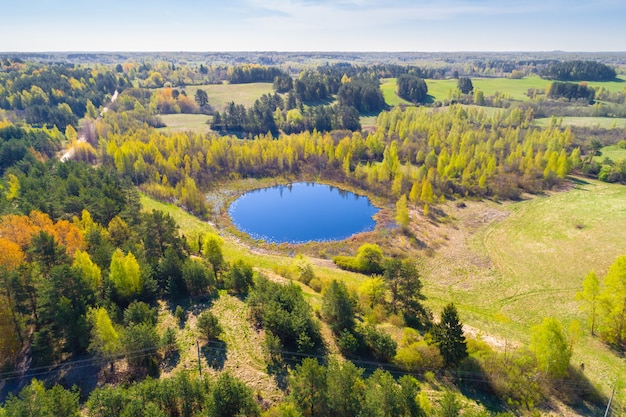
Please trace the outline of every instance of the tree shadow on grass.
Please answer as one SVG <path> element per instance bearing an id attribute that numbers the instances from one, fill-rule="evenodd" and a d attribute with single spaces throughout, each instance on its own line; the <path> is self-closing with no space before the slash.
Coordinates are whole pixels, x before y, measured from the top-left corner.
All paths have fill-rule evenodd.
<path id="1" fill-rule="evenodd" d="M 583 185 L 587 185 L 591 184 L 589 182 L 584 180 L 581 178 L 572 176 L 568 176 L 567 179 L 574 183 L 574 184 L 578 186 Z"/>
<path id="2" fill-rule="evenodd" d="M 288 380 L 289 368 L 286 364 L 282 357 L 275 357 L 267 363 L 266 371 L 269 375 L 273 377 L 279 389 L 283 391 L 286 391 L 288 387 Z"/>
<path id="3" fill-rule="evenodd" d="M 217 370 L 223 370 L 227 357 L 227 347 L 226 343 L 220 340 L 212 340 L 201 347 L 201 353 L 210 367 Z"/>
<path id="4" fill-rule="evenodd" d="M 590 416 L 603 415 L 605 410 L 605 406 L 608 402 L 608 398 L 590 381 L 584 373 L 584 368 L 581 366 L 576 366 L 570 365 L 567 374 L 566 378 L 553 381 L 551 389 L 553 395 L 576 411 L 580 415 Z"/>
<path id="5" fill-rule="evenodd" d="M 175 369 L 178 365 L 180 361 L 180 353 L 177 349 L 165 352 L 163 360 L 161 363 L 161 372 L 170 372 Z"/>

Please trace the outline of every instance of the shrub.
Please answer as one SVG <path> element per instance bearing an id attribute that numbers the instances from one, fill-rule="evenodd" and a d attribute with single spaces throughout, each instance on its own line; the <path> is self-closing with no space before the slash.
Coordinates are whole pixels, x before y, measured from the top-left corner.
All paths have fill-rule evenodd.
<path id="1" fill-rule="evenodd" d="M 385 332 L 378 329 L 372 325 L 368 325 L 364 326 L 361 326 L 360 331 L 363 337 L 364 343 L 373 356 L 379 361 L 390 362 L 396 354 L 397 345 L 390 335 Z"/>

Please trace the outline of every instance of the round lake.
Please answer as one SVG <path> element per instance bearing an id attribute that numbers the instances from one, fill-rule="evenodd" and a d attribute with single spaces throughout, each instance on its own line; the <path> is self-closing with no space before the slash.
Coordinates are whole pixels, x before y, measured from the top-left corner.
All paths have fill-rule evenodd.
<path id="1" fill-rule="evenodd" d="M 354 234 L 375 229 L 375 222 L 372 216 L 379 211 L 373 206 L 367 197 L 326 185 L 311 183 L 295 183 L 288 185 L 283 185 L 251 191 L 238 198 L 229 208 L 229 215 L 237 228 L 254 238 L 277 243 L 303 243 L 311 241 L 319 241 L 342 240 Z"/>

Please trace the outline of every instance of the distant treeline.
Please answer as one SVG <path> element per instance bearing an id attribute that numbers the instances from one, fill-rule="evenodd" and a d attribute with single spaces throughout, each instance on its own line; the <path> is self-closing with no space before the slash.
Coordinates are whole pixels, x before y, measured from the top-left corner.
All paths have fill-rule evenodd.
<path id="1" fill-rule="evenodd" d="M 69 124 L 76 125 L 79 118 L 84 116 L 90 103 L 97 108 L 105 103 L 106 97 L 131 85 L 130 79 L 122 73 L 118 74 L 106 69 L 93 70 L 87 67 L 78 67 L 68 64 L 58 64 L 43 66 L 4 60 L 0 66 L 0 109 L 16 111 L 22 113 L 29 124 L 38 125 L 56 126 L 63 130 Z"/>
<path id="2" fill-rule="evenodd" d="M 555 62 L 544 69 L 541 73 L 542 78 L 554 79 L 561 81 L 609 81 L 615 79 L 616 75 L 616 71 L 609 66 L 595 61 L 584 61 L 576 60 L 578 61 Z"/>
<path id="3" fill-rule="evenodd" d="M 258 82 L 273 82 L 275 78 L 280 76 L 285 75 L 284 71 L 274 67 L 267 67 L 256 65 L 242 65 L 233 67 L 229 72 L 229 80 L 231 84 L 253 83 Z"/>

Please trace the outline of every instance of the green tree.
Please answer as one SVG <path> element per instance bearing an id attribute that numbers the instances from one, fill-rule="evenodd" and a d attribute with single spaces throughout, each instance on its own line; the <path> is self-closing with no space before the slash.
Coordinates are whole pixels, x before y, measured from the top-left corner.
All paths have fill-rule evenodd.
<path id="1" fill-rule="evenodd" d="M 463 94 L 468 94 L 473 90 L 473 86 L 472 82 L 470 78 L 460 77 L 462 78 L 459 78 L 457 83 L 457 87 L 461 92 Z"/>
<path id="2" fill-rule="evenodd" d="M 210 287 L 215 286 L 215 278 L 212 271 L 200 262 L 190 258 L 183 263 L 182 270 L 182 279 L 189 294 L 194 296 L 210 292 Z"/>
<path id="3" fill-rule="evenodd" d="M 158 363 L 158 349 L 160 340 L 155 327 L 146 323 L 129 325 L 122 333 L 120 339 L 120 343 L 130 369 L 135 372 L 146 372 L 150 375 L 157 376 L 159 372 Z"/>
<path id="4" fill-rule="evenodd" d="M 462 326 L 458 316 L 457 310 L 453 303 L 451 303 L 445 306 L 441 314 L 440 322 L 433 326 L 432 333 L 433 340 L 439 349 L 442 356 L 447 367 L 454 367 L 468 356 L 467 347 Z"/>
<path id="5" fill-rule="evenodd" d="M 600 283 L 595 271 L 590 271 L 583 281 L 583 290 L 576 293 L 576 299 L 583 302 L 580 307 L 580 308 L 588 311 L 591 330 L 591 336 L 595 335 L 595 330 L 596 316 L 600 293 Z"/>
<path id="6" fill-rule="evenodd" d="M 425 298 L 421 291 L 422 289 L 422 284 L 419 273 L 415 264 L 412 260 L 408 259 L 400 260 L 396 258 L 391 258 L 385 261 L 384 268 L 384 277 L 391 294 L 391 309 L 394 314 L 402 313 L 407 324 L 420 327 L 425 328 L 430 324 L 431 318 L 430 312 L 423 306 L 422 302 Z"/>
<path id="7" fill-rule="evenodd" d="M 322 315 L 324 319 L 329 325 L 335 334 L 338 335 L 344 330 L 353 330 L 355 321 L 354 315 L 355 301 L 349 292 L 344 282 L 342 281 L 333 280 L 323 295 L 322 306 Z"/>
<path id="8" fill-rule="evenodd" d="M 604 287 L 601 296 L 602 323 L 601 328 L 601 334 L 608 342 L 620 348 L 626 340 L 626 255 L 617 258 L 615 262 L 610 267 L 604 279 Z"/>
<path id="9" fill-rule="evenodd" d="M 231 375 L 227 372 L 220 374 L 213 386 L 210 396 L 211 404 L 213 415 L 223 417 L 247 416 L 252 417 L 260 415 L 260 410 L 254 399 L 252 390 L 242 382 Z"/>
<path id="10" fill-rule="evenodd" d="M 530 350 L 535 354 L 539 369 L 546 373 L 547 375 L 558 378 L 566 375 L 572 353 L 570 344 L 564 331 L 559 321 L 554 318 L 545 318 L 541 324 L 533 327 L 531 330 L 531 339 Z"/>
<path id="11" fill-rule="evenodd" d="M 216 278 L 219 272 L 224 268 L 224 259 L 222 251 L 222 244 L 221 239 L 217 236 L 213 234 L 208 234 L 203 238 L 202 248 L 202 252 L 203 256 L 211 265 L 213 269 L 214 275 Z"/>
<path id="12" fill-rule="evenodd" d="M 203 90 L 199 88 L 196 92 L 194 96 L 194 98 L 199 107 L 203 107 L 207 105 L 208 103 L 208 97 L 207 93 Z"/>
<path id="13" fill-rule="evenodd" d="M 0 415 L 10 417 L 55 417 L 59 416 L 74 417 L 81 416 L 79 402 L 79 392 L 75 389 L 71 391 L 65 389 L 59 385 L 54 385 L 51 389 L 46 389 L 43 383 L 35 379 L 30 384 L 22 389 L 18 396 L 9 395 L 5 405 L 4 410 L 0 409 Z"/>
<path id="14" fill-rule="evenodd" d="M 152 308 L 147 303 L 139 301 L 133 301 L 124 311 L 124 324 L 127 326 L 138 324 L 145 323 L 151 326 L 156 326 L 158 319 L 158 312 L 156 308 Z"/>
<path id="15" fill-rule="evenodd" d="M 345 417 L 350 417 L 359 415 L 362 405 L 364 393 L 363 369 L 357 368 L 352 362 L 348 361 L 341 363 L 333 359 L 329 364 L 326 370 L 327 392 L 328 404 L 328 414 L 332 416 Z"/>
<path id="16" fill-rule="evenodd" d="M 328 400 L 327 374 L 324 366 L 319 364 L 316 358 L 304 358 L 301 364 L 297 365 L 289 377 L 289 385 L 293 401 L 300 409 L 304 417 L 313 417 L 326 415 Z"/>
<path id="17" fill-rule="evenodd" d="M 233 263 L 225 278 L 225 283 L 229 289 L 238 294 L 247 294 L 250 288 L 253 284 L 253 271 L 251 265 L 240 259 Z"/>
<path id="18" fill-rule="evenodd" d="M 218 318 L 213 313 L 208 310 L 204 310 L 198 317 L 196 326 L 200 336 L 208 341 L 217 339 L 222 332 L 222 327 L 220 326 Z"/>

